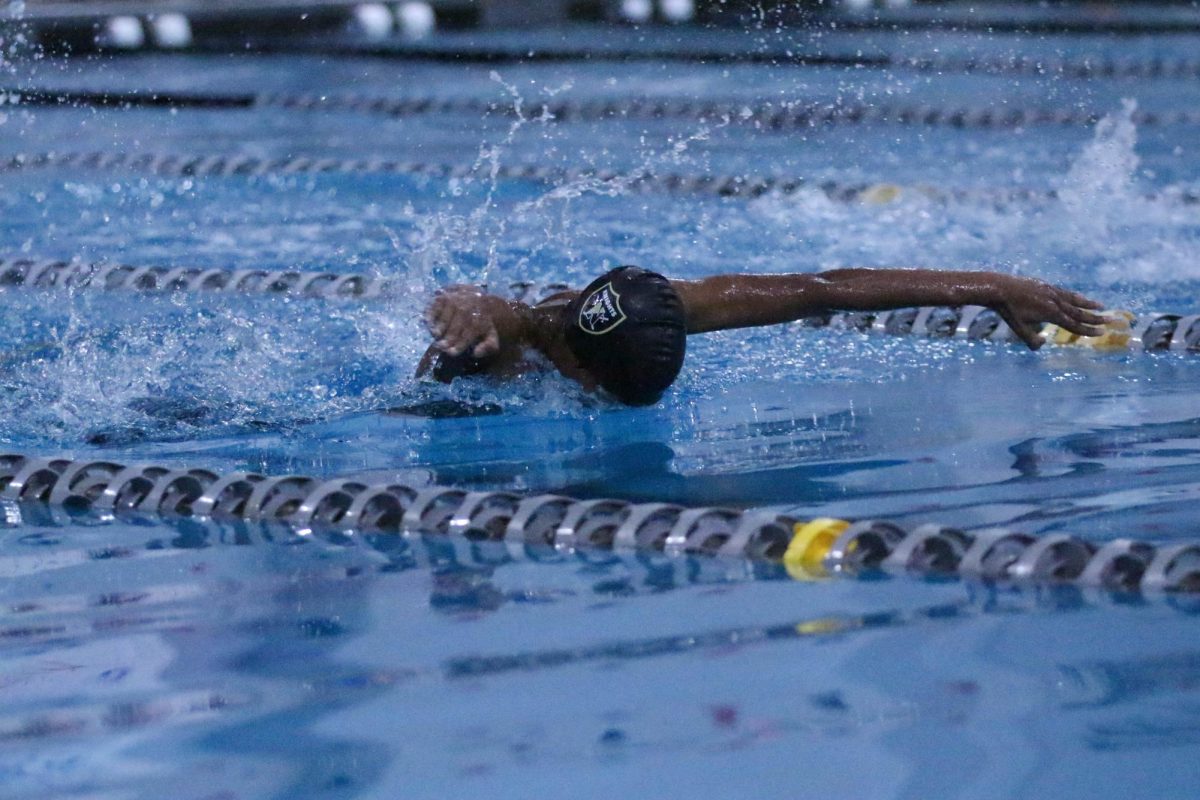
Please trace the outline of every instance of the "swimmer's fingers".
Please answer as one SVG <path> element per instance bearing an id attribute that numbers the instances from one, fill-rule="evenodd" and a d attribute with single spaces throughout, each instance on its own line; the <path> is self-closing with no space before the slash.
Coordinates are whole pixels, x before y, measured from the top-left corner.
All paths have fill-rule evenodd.
<path id="1" fill-rule="evenodd" d="M 490 317 L 485 314 L 477 312 L 470 315 L 463 325 L 463 337 L 461 341 L 462 350 L 470 349 L 473 357 L 482 358 L 496 354 L 500 349 L 500 338 L 496 326 Z"/>
<path id="2" fill-rule="evenodd" d="M 1070 332 L 1081 336 L 1092 337 L 1103 335 L 1107 330 L 1105 326 L 1101 325 L 1082 324 L 1070 319 L 1065 318 L 1053 323 Z"/>
<path id="3" fill-rule="evenodd" d="M 427 323 L 431 333 L 435 338 L 435 347 L 449 355 L 457 355 L 471 347 L 486 334 L 477 321 L 480 311 L 471 304 L 471 298 L 454 293 L 447 292 L 441 294 L 433 301 L 427 314 Z"/>
<path id="4" fill-rule="evenodd" d="M 464 286 L 450 286 L 438 292 L 426 308 L 424 318 L 426 326 L 435 338 L 442 338 L 452 326 L 460 313 L 474 313 L 477 309 L 481 294 L 476 287 Z"/>
<path id="5" fill-rule="evenodd" d="M 1103 315 L 1073 305 L 1059 302 L 1057 316 L 1047 320 L 1073 333 L 1083 336 L 1098 336 L 1103 334 L 1106 329 L 1107 318 Z"/>
<path id="6" fill-rule="evenodd" d="M 498 331 L 492 325 L 489 330 L 483 338 L 474 347 L 472 354 L 475 358 L 483 358 L 497 353 L 500 349 L 500 343 Z"/>
<path id="7" fill-rule="evenodd" d="M 457 309 L 444 335 L 436 344 L 450 355 L 458 355 L 469 350 L 474 358 L 483 358 L 494 354 L 500 350 L 500 338 L 496 326 L 488 316 L 477 311 L 468 311 L 464 309 Z"/>
<path id="8" fill-rule="evenodd" d="M 1051 323 L 1079 336 L 1099 336 L 1106 330 L 1107 317 L 1097 312 L 1103 308 L 1103 304 L 1071 290 L 1054 286 L 1038 280 L 1013 276 L 996 277 L 996 295 L 991 307 L 998 312 L 1016 336 L 1033 350 L 1039 349 L 1043 341 L 1040 331 L 1044 323 Z"/>
<path id="9" fill-rule="evenodd" d="M 1086 325 L 1099 326 L 1103 327 L 1109 320 L 1108 316 L 1074 306 L 1067 306 L 1062 309 L 1064 314 L 1080 324 Z"/>
<path id="10" fill-rule="evenodd" d="M 474 358 L 484 358 L 495 354 L 501 350 L 501 336 L 496 318 L 495 299 L 488 296 L 476 287 L 464 286 L 452 286 L 438 293 L 430 303 L 425 312 L 425 324 L 434 338 L 434 347 L 447 355 L 456 356 L 469 351 Z"/>
<path id="11" fill-rule="evenodd" d="M 475 332 L 475 328 L 471 315 L 457 308 L 450 312 L 446 327 L 436 345 L 446 353 L 453 356 L 459 354 L 474 344 L 478 337 Z"/>
<path id="12" fill-rule="evenodd" d="M 1066 290 L 1061 290 L 1067 302 L 1076 307 L 1096 311 L 1101 310 L 1105 307 L 1103 303 L 1089 298 L 1077 292 Z"/>
<path id="13" fill-rule="evenodd" d="M 500 336 L 490 315 L 480 307 L 475 307 L 467 315 L 467 319 L 463 321 L 462 349 L 467 350 L 478 359 L 496 353 L 500 348 Z"/>
<path id="14" fill-rule="evenodd" d="M 426 309 L 424 320 L 427 328 L 435 338 L 442 338 L 449 325 L 455 308 L 454 303 L 443 294 L 439 294 L 431 302 Z"/>
<path id="15" fill-rule="evenodd" d="M 1060 288 L 1055 288 L 1050 296 L 1056 307 L 1062 312 L 1079 323 L 1093 325 L 1103 325 L 1107 319 L 1105 315 L 1096 313 L 1104 308 L 1103 303 L 1091 299 L 1079 293 Z"/>
<path id="16" fill-rule="evenodd" d="M 1022 319 L 1009 308 L 1005 307 L 996 309 L 1002 318 L 1016 336 L 1032 350 L 1038 350 L 1044 342 L 1040 334 L 1040 329 Z"/>

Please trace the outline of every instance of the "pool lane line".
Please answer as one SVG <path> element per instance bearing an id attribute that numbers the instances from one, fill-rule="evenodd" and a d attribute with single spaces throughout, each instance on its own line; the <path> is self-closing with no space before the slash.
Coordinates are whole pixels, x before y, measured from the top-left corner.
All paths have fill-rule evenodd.
<path id="1" fill-rule="evenodd" d="M 359 50 L 362 54 L 399 60 L 483 64 L 589 62 L 666 62 L 723 65 L 756 65 L 782 67 L 838 67 L 848 69 L 903 69 L 926 73 L 960 73 L 989 75 L 1058 76 L 1075 79 L 1183 79 L 1200 77 L 1200 60 L 1191 58 L 1114 59 L 1102 56 L 1070 60 L 1058 57 L 1043 58 L 1019 55 L 1000 57 L 906 57 L 758 51 L 727 52 L 717 51 L 682 52 L 675 50 L 611 50 L 599 49 L 583 52 L 534 48 L 517 51 L 474 51 L 411 48 L 402 50 L 389 49 Z M 333 55 L 347 55 L 346 50 L 334 49 Z"/>
<path id="2" fill-rule="evenodd" d="M 659 173 L 646 170 L 633 172 L 599 169 L 572 169 L 524 164 L 504 164 L 488 168 L 487 178 L 531 181 L 554 186 L 575 183 L 591 183 L 608 190 L 755 199 L 767 195 L 789 196 L 808 190 L 820 191 L 832 201 L 886 204 L 908 196 L 936 202 L 962 202 L 1000 204 L 1058 200 L 1059 192 L 1054 189 L 1013 188 L 1009 189 L 949 189 L 928 185 L 902 186 L 888 183 L 849 184 L 832 181 L 817 182 L 783 176 L 763 176 Z M 32 169 L 138 170 L 166 177 L 207 177 L 336 174 L 350 175 L 381 174 L 437 179 L 460 179 L 483 175 L 475 165 L 422 163 L 381 158 L 354 159 L 299 156 L 268 158 L 235 155 L 96 152 L 48 152 L 0 157 L 0 173 Z M 1181 189 L 1142 194 L 1143 200 L 1191 206 L 1200 204 L 1200 192 Z"/>
<path id="3" fill-rule="evenodd" d="M 770 131 L 786 131 L 838 125 L 890 124 L 993 129 L 1018 129 L 1037 125 L 1092 126 L 1106 115 L 1096 111 L 1066 108 L 939 108 L 926 105 L 793 103 L 767 103 L 653 98 L 537 101 L 517 103 L 476 98 L 390 97 L 332 93 L 286 93 L 234 94 L 138 91 L 123 92 L 0 88 L 0 98 L 6 98 L 9 105 L 60 108 L 90 107 L 124 109 L 142 108 L 232 110 L 267 108 L 307 111 L 346 111 L 395 117 L 453 113 L 514 116 L 540 121 L 570 122 L 577 121 L 678 119 L 748 125 Z M 1200 125 L 1200 112 L 1186 109 L 1166 111 L 1132 111 L 1132 123 L 1142 126 Z"/>
<path id="4" fill-rule="evenodd" d="M 746 625 L 630 639 L 619 639 L 593 644 L 452 657 L 442 661 L 446 679 L 475 679 L 513 672 L 531 672 L 592 663 L 609 664 L 696 653 L 714 653 L 725 656 L 744 648 L 799 641 L 960 623 L 986 616 L 1031 613 L 1059 613 L 1093 608 L 1120 607 L 1127 610 L 1148 604 L 1145 595 L 1132 602 L 1128 595 L 1061 584 L 1049 586 L 966 582 L 967 597 L 923 606 L 888 608 L 860 613 L 826 613 L 768 625 Z M 1112 664 L 1061 664 L 1057 670 L 1063 681 L 1061 693 L 1071 708 L 1108 705 L 1122 696 L 1119 669 Z M 1200 673 L 1200 666 L 1192 656 L 1164 657 L 1174 685 L 1182 671 L 1194 680 Z M 1156 599 L 1188 616 L 1200 613 L 1194 594 L 1163 594 Z M 829 709 L 827 695 L 809 685 L 807 694 L 816 707 Z M 1077 687 L 1082 675 L 1095 678 L 1098 685 L 1082 690 Z M 845 711 L 835 703 L 833 711 Z"/>
<path id="5" fill-rule="evenodd" d="M 355 111 L 401 117 L 427 113 L 464 113 L 520 115 L 528 119 L 569 122 L 620 119 L 678 119 L 751 125 L 769 130 L 800 130 L 831 125 L 890 124 L 1008 129 L 1040 125 L 1089 126 L 1098 123 L 1106 114 L 1082 109 L 1012 108 L 941 108 L 924 105 L 796 103 L 750 103 L 743 101 L 724 101 L 653 98 L 584 101 L 578 100 L 537 101 L 520 103 L 489 101 L 476 98 L 443 98 L 429 97 L 395 98 L 331 94 L 270 94 L 258 95 L 257 106 L 307 110 Z M 1183 109 L 1161 112 L 1133 110 L 1130 120 L 1141 126 L 1200 124 L 1200 112 Z"/>
<path id="6" fill-rule="evenodd" d="M 118 291 L 146 293 L 170 293 L 174 292 L 296 295 L 327 298 L 349 298 L 366 300 L 397 295 L 402 291 L 392 280 L 366 274 L 295 270 L 234 269 L 189 267 L 135 266 L 112 263 L 91 263 L 73 260 L 14 258 L 0 258 L 0 288 L 16 288 Z"/>
<path id="7" fill-rule="evenodd" d="M 179 292 L 284 295 L 330 299 L 370 300 L 395 297 L 408 292 L 393 279 L 361 273 L 283 269 L 275 270 L 244 268 L 137 266 L 109 262 L 91 263 L 80 260 L 43 259 L 0 256 L 0 289 L 125 291 L 150 294 Z M 533 304 L 553 294 L 571 289 L 566 283 L 536 283 L 529 281 L 510 281 L 501 292 L 510 299 Z"/>
<path id="8" fill-rule="evenodd" d="M 392 279 L 366 274 L 322 271 L 146 266 L 23 257 L 7 258 L 0 255 L 0 289 L 125 291 L 141 293 L 226 293 L 284 295 L 330 299 L 369 300 L 399 296 L 404 290 Z M 1007 343 L 1019 341 L 996 311 L 980 306 L 955 307 L 915 307 L 876 312 L 837 312 L 805 318 L 795 323 L 801 327 L 856 331 L 866 333 Z M 1200 314 L 1148 313 L 1138 317 L 1128 312 L 1112 312 L 1104 334 L 1086 338 L 1052 325 L 1042 328 L 1046 341 L 1052 345 L 1086 347 L 1103 351 L 1167 351 L 1200 354 Z M 534 304 L 553 294 L 571 289 L 567 284 L 517 281 L 492 289 L 513 300 Z"/>
<path id="9" fill-rule="evenodd" d="M 863 333 L 1007 343 L 1020 341 L 996 311 L 980 306 L 918 307 L 875 312 L 837 312 L 802 320 L 797 324 L 807 327 L 857 331 Z M 1110 352 L 1129 351 L 1156 352 L 1166 351 L 1200 355 L 1200 314 L 1151 312 L 1137 316 L 1125 311 L 1112 311 L 1103 334 L 1093 337 L 1080 336 L 1053 325 L 1043 325 L 1042 334 L 1047 343 L 1055 346 L 1078 347 Z"/>
<path id="10" fill-rule="evenodd" d="M 0 87 L 0 105 L 45 107 L 74 106 L 109 108 L 165 108 L 241 109 L 252 108 L 257 104 L 257 94 L 230 94 L 183 92 L 80 90 L 67 90 L 34 88 L 22 89 Z"/>
<path id="11" fill-rule="evenodd" d="M 579 549 L 732 557 L 780 563 L 798 581 L 876 574 L 960 577 L 991 583 L 1073 585 L 1125 593 L 1200 593 L 1200 541 L 1150 543 L 1121 538 L 1099 545 L 1063 533 L 1037 536 L 1000 527 L 971 531 L 931 523 L 909 530 L 884 520 L 799 519 L 769 511 L 711 507 L 689 508 L 669 503 L 633 503 L 616 499 L 579 500 L 550 494 L 524 496 L 507 492 L 478 492 L 456 487 L 417 486 L 355 478 L 323 479 L 300 475 L 269 476 L 251 472 L 218 473 L 209 469 L 0 454 L 0 503 L 41 503 L 71 512 L 116 517 L 126 514 L 222 520 L 272 521 L 289 524 L 302 534 L 319 528 L 349 534 L 442 535 L 497 541 L 522 550 L 528 543 L 569 553 Z"/>
<path id="12" fill-rule="evenodd" d="M 979 602 L 960 600 L 911 609 L 892 609 L 861 614 L 833 614 L 797 619 L 773 625 L 748 625 L 633 639 L 624 639 L 596 644 L 522 651 L 489 655 L 469 655 L 449 658 L 442 663 L 446 679 L 474 679 L 517 671 L 530 672 L 596 662 L 611 664 L 692 653 L 718 651 L 724 652 L 773 643 L 828 637 L 842 637 L 850 633 L 903 628 L 959 620 L 977 613 Z M 1061 608 L 1077 608 L 1082 604 L 1064 599 Z M 1011 605 L 1003 609 L 1009 614 L 1014 610 Z"/>
<path id="13" fill-rule="evenodd" d="M 999 71 L 1041 75 L 1048 66 L 1064 65 L 1071 77 L 1189 77 L 1194 58 L 1115 58 L 1100 56 L 1068 61 L 1058 57 L 1012 56 L 929 57 L 827 52 L 803 52 L 796 49 L 773 49 L 767 45 L 751 49 L 604 46 L 600 44 L 585 48 L 527 45 L 514 47 L 465 45 L 450 46 L 399 40 L 377 43 L 354 43 L 332 39 L 281 37 L 270 39 L 249 34 L 235 40 L 210 37 L 197 38 L 189 45 L 168 48 L 140 47 L 129 48 L 103 47 L 95 39 L 75 45 L 79 53 L 90 44 L 110 56 L 136 57 L 150 53 L 161 54 L 233 56 L 309 56 L 390 61 L 400 63 L 422 63 L 468 65 L 555 65 L 585 63 L 672 63 L 705 66 L 838 67 L 855 69 L 872 68 L 913 68 L 925 71 Z M 1163 33 L 1200 34 L 1200 22 L 1164 28 Z M 1018 32 L 1022 29 L 1002 26 L 986 28 L 992 33 Z M 1128 27 L 1124 35 L 1141 35 L 1147 32 Z M 53 52 L 53 42 L 41 44 Z M 853 30 L 838 23 L 839 30 Z"/>

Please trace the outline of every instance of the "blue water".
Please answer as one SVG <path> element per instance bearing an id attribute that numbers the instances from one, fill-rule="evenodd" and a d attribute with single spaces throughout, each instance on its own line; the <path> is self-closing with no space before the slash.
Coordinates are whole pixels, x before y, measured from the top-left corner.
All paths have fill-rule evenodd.
<path id="1" fill-rule="evenodd" d="M 4 292 L 0 313 L 0 443 L 12 451 L 331 476 L 359 473 L 473 487 L 775 508 L 793 513 L 1071 532 L 1098 542 L 1124 535 L 1170 541 L 1195 536 L 1200 478 L 1200 360 L 1184 354 L 1114 354 L 870 336 L 790 327 L 695 337 L 679 384 L 652 409 L 611 407 L 557 378 L 430 387 L 410 378 L 426 340 L 418 313 L 435 288 L 451 281 L 586 281 L 606 265 L 635 262 L 678 276 L 870 266 L 991 267 L 1066 283 L 1132 311 L 1200 312 L 1200 210 L 1171 198 L 1200 188 L 1196 125 L 1134 126 L 1130 112 L 1197 108 L 1200 84 L 1193 79 L 1079 79 L 675 63 L 439 66 L 345 59 L 136 56 L 113 60 L 26 60 L 0 66 L 8 87 L 338 92 L 500 99 L 679 97 L 770 102 L 1091 109 L 1110 116 L 1102 126 L 983 130 L 877 124 L 770 133 L 732 122 L 672 120 L 565 123 L 445 113 L 394 119 L 345 112 L 43 109 L 0 106 L 0 155 L 60 151 L 379 157 L 480 166 L 464 181 L 357 175 L 164 178 L 129 170 L 4 172 L 0 189 L 0 254 L 168 265 L 324 269 L 403 277 L 411 292 L 385 304 L 277 298 Z M 909 580 L 796 583 L 768 564 L 592 553 L 567 556 L 444 539 L 301 536 L 285 529 L 51 517 L 45 510 L 8 508 L 0 534 L 0 794 L 15 797 L 526 797 L 567 792 L 584 797 L 842 796 L 936 798 L 1190 797 L 1200 733 L 1200 644 L 1189 602 Z M 1196 37 L 1135 38 L 641 31 L 644 47 L 801 47 L 834 53 L 1194 58 Z M 881 205 L 834 202 L 817 190 L 755 200 L 616 193 L 582 182 L 555 187 L 488 177 L 491 163 L 765 175 L 902 186 L 899 200 Z M 1058 201 L 931 200 L 918 187 L 1059 190 Z M 441 398 L 501 406 L 497 415 L 441 420 L 383 410 Z M 531 33 L 529 40 L 589 47 L 594 29 Z M 510 34 L 470 34 L 475 45 L 513 42 Z"/>

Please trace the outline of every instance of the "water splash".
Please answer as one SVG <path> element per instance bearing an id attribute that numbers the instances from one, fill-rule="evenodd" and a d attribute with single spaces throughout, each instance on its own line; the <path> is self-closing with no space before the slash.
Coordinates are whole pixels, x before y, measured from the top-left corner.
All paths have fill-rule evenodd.
<path id="1" fill-rule="evenodd" d="M 0 28 L 0 75 L 10 76 L 16 74 L 15 59 L 24 54 L 28 50 L 31 40 L 25 24 L 22 21 L 26 6 L 24 0 L 10 0 L 6 4 L 0 5 L 0 16 L 5 17 L 5 23 Z"/>
<path id="2" fill-rule="evenodd" d="M 1119 111 L 1104 117 L 1097 125 L 1092 139 L 1073 161 L 1058 189 L 1064 226 L 1080 256 L 1096 261 L 1096 274 L 1105 284 L 1154 283 L 1171 279 L 1200 277 L 1200 243 L 1194 235 L 1195 210 L 1172 201 L 1170 191 L 1155 193 L 1139 179 L 1140 159 L 1136 151 L 1137 131 L 1133 118 L 1138 103 L 1127 98 Z"/>
<path id="3" fill-rule="evenodd" d="M 93 293 L 54 297 L 11 294 L 6 296 L 1 393 L 12 410 L 2 435 L 7 444 L 23 446 L 31 442 L 117 444 L 147 439 L 172 439 L 212 435 L 239 429 L 285 428 L 312 420 L 384 405 L 403 388 L 417 353 L 412 330 L 404 347 L 397 338 L 388 351 L 363 345 L 355 327 L 363 322 L 354 309 L 329 307 L 314 315 L 311 302 L 292 302 L 287 298 L 141 298 Z"/>
<path id="4" fill-rule="evenodd" d="M 15 73 L 14 57 L 16 51 L 22 44 L 23 34 L 6 20 L 0 27 L 0 75 L 7 83 Z M 20 0 L 12 0 L 5 5 L 0 6 L 0 15 L 9 18 L 20 18 L 24 12 L 24 2 Z M 0 125 L 7 123 L 9 116 L 4 110 L 4 106 L 14 100 L 0 91 Z"/>
<path id="5" fill-rule="evenodd" d="M 1200 278 L 1200 242 L 1196 235 L 1196 208 L 1176 201 L 1174 187 L 1155 186 L 1140 173 L 1134 101 L 1126 101 L 1122 108 L 1099 122 L 1092 136 L 1063 167 L 1060 176 L 1048 181 L 1055 194 L 1007 200 L 987 190 L 1004 191 L 1004 186 L 991 185 L 974 196 L 946 196 L 952 185 L 932 187 L 928 192 L 911 185 L 858 202 L 833 201 L 816 187 L 789 197 L 766 197 L 751 203 L 748 218 L 726 217 L 723 232 L 729 250 L 742 243 L 748 251 L 763 254 L 755 242 L 765 222 L 779 247 L 762 266 L 769 271 L 811 270 L 843 266 L 927 266 L 949 268 L 988 268 L 1027 274 L 1091 289 L 1120 290 L 1103 299 L 1123 305 L 1155 302 L 1147 293 L 1161 281 Z M 1008 159 L 1017 164 L 1023 158 L 1015 143 L 1008 145 Z M 1015 168 L 1013 189 L 1026 184 Z M 1129 292 L 1130 283 L 1143 288 Z"/>
<path id="6" fill-rule="evenodd" d="M 1137 130 L 1133 120 L 1137 107 L 1136 100 L 1125 99 L 1120 111 L 1106 116 L 1097 123 L 1093 138 L 1073 161 L 1058 190 L 1058 195 L 1066 212 L 1074 218 L 1079 226 L 1092 225 L 1095 235 L 1108 235 L 1112 227 L 1131 204 L 1140 201 L 1136 185 L 1136 173 L 1140 160 L 1136 152 Z"/>
<path id="7" fill-rule="evenodd" d="M 449 194 L 454 198 L 478 197 L 466 213 L 439 209 L 416 218 L 412 263 L 425 278 L 426 289 L 431 292 L 448 283 L 499 285 L 511 280 L 570 281 L 583 279 L 608 265 L 606 261 L 575 268 L 587 246 L 621 237 L 601 232 L 575 214 L 574 202 L 583 197 L 617 197 L 633 193 L 641 176 L 694 166 L 706 156 L 694 146 L 708 140 L 714 130 L 730 125 L 729 119 L 703 124 L 650 143 L 642 136 L 635 166 L 604 178 L 582 176 L 545 188 L 528 188 L 528 197 L 511 201 L 512 189 L 499 179 L 500 168 L 514 151 L 535 141 L 546 156 L 554 155 L 554 138 L 561 133 L 545 110 L 538 117 L 526 113 L 530 104 L 517 85 L 505 81 L 499 73 L 491 72 L 491 79 L 502 87 L 514 117 L 499 140 L 482 142 L 468 174 L 450 180 Z M 549 98 L 571 91 L 572 83 L 538 89 Z M 571 153 L 573 160 L 583 155 L 594 168 L 603 169 L 605 165 L 595 163 L 596 155 Z M 539 271 L 539 262 L 548 260 L 556 262 Z M 576 160 L 570 166 L 585 167 Z"/>
<path id="8" fill-rule="evenodd" d="M 460 197 L 482 187 L 482 196 L 470 211 L 462 213 L 440 210 L 416 219 L 417 232 L 411 261 L 424 278 L 430 291 L 448 283 L 467 283 L 486 284 L 500 268 L 500 249 L 506 238 L 510 218 L 521 213 L 522 206 L 509 213 L 502 213 L 496 199 L 501 186 L 500 173 L 504 158 L 523 129 L 530 125 L 547 126 L 550 121 L 545 117 L 528 117 L 524 96 L 515 84 L 506 82 L 498 71 L 492 71 L 489 78 L 501 87 L 512 108 L 513 118 L 498 141 L 482 141 L 469 172 L 465 176 L 450 178 L 449 194 Z M 567 85 L 544 90 L 551 97 L 571 88 Z"/>

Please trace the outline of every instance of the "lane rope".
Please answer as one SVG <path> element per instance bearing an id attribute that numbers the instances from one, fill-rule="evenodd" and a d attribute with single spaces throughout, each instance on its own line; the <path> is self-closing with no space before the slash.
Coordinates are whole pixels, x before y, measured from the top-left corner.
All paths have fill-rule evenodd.
<path id="1" fill-rule="evenodd" d="M 882 572 L 923 576 L 955 576 L 991 583 L 1070 584 L 1117 592 L 1200 592 L 1200 542 L 1149 543 L 1120 538 L 1100 545 L 1066 534 L 1035 536 L 1001 527 L 970 531 L 930 523 L 908 530 L 886 520 L 802 520 L 769 511 L 709 507 L 689 508 L 669 503 L 632 503 L 615 499 L 582 500 L 547 494 L 531 496 L 348 478 L 322 479 L 299 475 L 272 476 L 251 472 L 219 473 L 208 469 L 0 454 L 0 503 L 35 503 L 51 507 L 66 518 L 87 513 L 113 517 L 144 515 L 160 517 L 281 522 L 305 533 L 318 528 L 352 534 L 443 535 L 504 542 L 508 547 L 547 546 L 566 553 L 584 549 L 661 553 L 667 556 L 708 555 L 780 562 L 795 579 L 808 580 Z"/>
<path id="2" fill-rule="evenodd" d="M 0 258 L 0 289 L 132 291 L 142 293 L 240 293 L 368 300 L 395 297 L 406 291 L 392 279 L 367 274 L 321 271 L 145 266 L 22 257 Z M 876 312 L 840 312 L 806 318 L 795 323 L 802 327 L 1015 344 L 1019 340 L 996 311 L 980 306 L 955 307 L 915 307 Z M 1164 351 L 1200 353 L 1200 314 L 1153 312 L 1137 316 L 1125 311 L 1112 312 L 1104 335 L 1086 338 L 1048 324 L 1042 331 L 1048 344 L 1083 347 L 1107 351 Z M 503 296 L 530 304 L 571 288 L 568 284 L 517 281 L 490 289 Z"/>
<path id="3" fill-rule="evenodd" d="M 617 119 L 673 119 L 729 121 L 775 131 L 798 130 L 834 125 L 892 124 L 995 129 L 1014 129 L 1037 125 L 1091 126 L 1103 119 L 1103 113 L 1081 109 L 1042 109 L 940 108 L 922 105 L 864 104 L 750 104 L 743 102 L 640 98 L 613 100 L 560 100 L 519 104 L 478 98 L 394 97 L 314 93 L 208 94 L 181 92 L 105 92 L 45 89 L 0 89 L 0 97 L 8 97 L 8 104 L 47 107 L 77 107 L 242 110 L 264 108 L 311 111 L 348 111 L 400 117 L 434 113 L 456 113 L 522 115 L 530 119 L 566 122 Z M 1200 125 L 1200 112 L 1186 109 L 1163 111 L 1134 110 L 1130 119 L 1139 126 Z"/>
<path id="4" fill-rule="evenodd" d="M 1015 188 L 1007 189 L 968 189 L 888 184 L 848 184 L 835 181 L 814 182 L 794 177 L 663 173 L 549 167 L 527 164 L 489 166 L 487 176 L 510 180 L 528 180 L 555 186 L 589 181 L 623 191 L 753 198 L 769 195 L 790 196 L 806 190 L 819 190 L 832 201 L 885 204 L 910 195 L 935 202 L 980 202 L 999 204 L 1057 200 L 1059 193 L 1054 189 Z M 353 159 L 299 156 L 264 158 L 250 156 L 147 153 L 135 154 L 104 152 L 51 152 L 0 157 L 0 173 L 34 169 L 133 170 L 169 177 L 199 177 L 337 174 L 387 174 L 442 179 L 482 176 L 481 170 L 471 165 L 434 164 L 379 158 Z M 1166 191 L 1145 193 L 1142 199 L 1189 206 L 1200 204 L 1200 191 L 1175 187 Z"/>
<path id="5" fill-rule="evenodd" d="M 839 53 L 806 53 L 793 50 L 734 50 L 607 47 L 602 45 L 584 49 L 526 46 L 521 47 L 471 46 L 448 47 L 410 42 L 399 44 L 347 44 L 318 40 L 243 38 L 237 41 L 197 40 L 188 46 L 170 49 L 171 53 L 210 55 L 307 55 L 412 62 L 490 65 L 637 62 L 676 63 L 723 66 L 736 65 L 866 68 L 905 68 L 928 72 L 989 72 L 997 74 L 1055 74 L 1083 78 L 1171 78 L 1200 76 L 1200 61 L 1188 57 L 1114 58 L 1099 56 L 1070 61 L 1055 57 L 1011 56 L 989 57 L 912 57 Z M 106 49 L 106 54 L 127 56 L 147 52 L 148 48 Z M 1169 33 L 1200 33 L 1200 25 L 1164 30 Z M 986 23 L 985 28 L 992 33 L 1005 32 L 1003 23 Z M 838 21 L 839 30 L 853 30 L 851 21 Z M 1149 31 L 1132 27 L 1127 32 L 1135 36 Z"/>
<path id="6" fill-rule="evenodd" d="M 291 270 L 234 269 L 189 267 L 133 266 L 110 263 L 92 263 L 51 259 L 22 258 L 0 258 L 0 288 L 129 291 L 145 293 L 169 293 L 173 292 L 283 294 L 333 298 L 339 297 L 365 299 L 393 296 L 401 292 L 392 280 L 365 274 Z"/>
<path id="7" fill-rule="evenodd" d="M 919 307 L 877 312 L 840 312 L 803 320 L 797 323 L 804 327 L 842 329 L 868 333 L 1009 343 L 1020 341 L 996 311 L 980 306 L 957 307 Z M 1042 334 L 1047 343 L 1062 346 L 1085 347 L 1103 351 L 1120 351 L 1200 353 L 1200 314 L 1182 314 L 1151 312 L 1138 316 L 1119 310 L 1110 312 L 1105 333 L 1094 337 L 1079 336 L 1052 325 L 1043 326 Z"/>
<path id="8" fill-rule="evenodd" d="M 0 257 L 0 288 L 60 290 L 128 291 L 142 293 L 240 293 L 368 300 L 399 296 L 409 292 L 393 279 L 361 273 L 297 270 L 238 269 L 211 267 L 134 266 L 109 262 L 90 263 L 79 260 L 39 259 L 24 257 Z M 536 283 L 529 281 L 508 282 L 501 293 L 508 298 L 534 304 L 551 295 L 570 289 L 566 283 Z"/>

